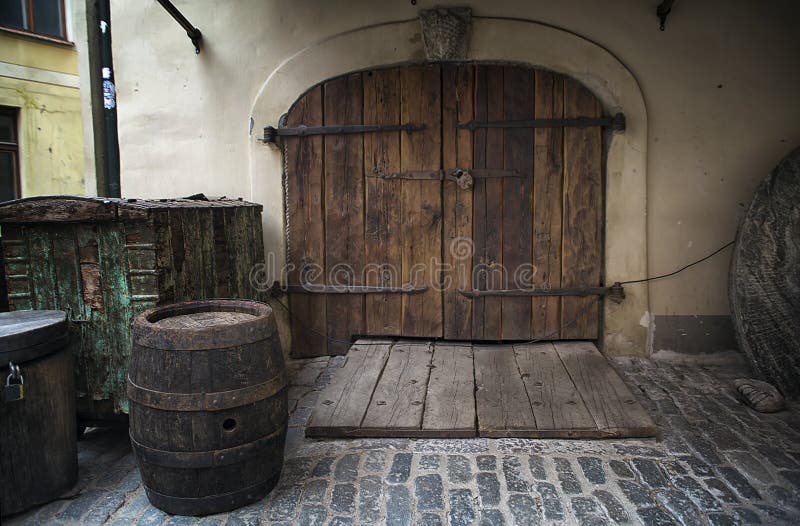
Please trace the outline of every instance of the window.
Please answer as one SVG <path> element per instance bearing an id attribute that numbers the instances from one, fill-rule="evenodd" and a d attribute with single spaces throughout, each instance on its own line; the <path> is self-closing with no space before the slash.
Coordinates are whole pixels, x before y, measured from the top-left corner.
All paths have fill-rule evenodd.
<path id="1" fill-rule="evenodd" d="M 66 28 L 64 4 L 64 0 L 0 0 L 0 26 L 53 37 L 66 40 Z"/>
<path id="2" fill-rule="evenodd" d="M 20 197 L 18 152 L 17 120 L 17 110 L 13 108 L 0 107 L 0 202 L 16 199 Z"/>

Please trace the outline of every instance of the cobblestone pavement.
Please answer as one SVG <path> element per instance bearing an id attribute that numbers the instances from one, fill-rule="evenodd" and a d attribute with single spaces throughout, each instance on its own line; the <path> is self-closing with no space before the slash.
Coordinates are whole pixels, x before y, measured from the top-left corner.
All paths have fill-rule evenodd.
<path id="1" fill-rule="evenodd" d="M 743 372 L 727 367 L 624 359 L 615 362 L 660 426 L 662 438 L 645 440 L 539 440 L 505 439 L 416 440 L 399 439 L 307 440 L 302 430 L 320 391 L 343 361 L 343 357 L 292 363 L 291 414 L 285 467 L 278 487 L 264 500 L 234 512 L 199 519 L 166 515 L 148 504 L 124 431 L 93 430 L 80 443 L 80 481 L 72 498 L 56 501 L 11 520 L 7 524 L 218 525 L 292 524 L 344 526 L 354 524 L 485 525 L 554 523 L 596 525 L 622 523 L 662 525 L 671 524 L 800 524 L 800 405 L 778 415 L 758 415 L 735 400 L 729 381 Z"/>

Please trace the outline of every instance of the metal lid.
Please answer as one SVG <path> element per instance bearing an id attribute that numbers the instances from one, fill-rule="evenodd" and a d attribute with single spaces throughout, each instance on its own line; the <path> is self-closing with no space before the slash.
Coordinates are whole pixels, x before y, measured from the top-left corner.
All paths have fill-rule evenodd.
<path id="1" fill-rule="evenodd" d="M 20 364 L 44 356 L 62 348 L 66 345 L 69 339 L 67 315 L 64 311 L 52 310 L 35 310 L 31 311 L 20 311 L 0 313 L 0 367 L 6 367 L 9 362 Z"/>

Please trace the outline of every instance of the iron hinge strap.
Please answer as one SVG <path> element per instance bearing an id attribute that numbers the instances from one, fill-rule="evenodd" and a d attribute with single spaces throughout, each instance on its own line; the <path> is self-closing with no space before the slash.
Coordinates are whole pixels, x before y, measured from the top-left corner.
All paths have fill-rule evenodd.
<path id="1" fill-rule="evenodd" d="M 472 121 L 457 124 L 457 128 L 473 130 L 481 128 L 553 128 L 576 127 L 608 127 L 615 131 L 624 131 L 626 126 L 625 114 L 617 113 L 611 117 L 585 117 L 563 118 L 518 120 L 504 121 Z"/>
<path id="2" fill-rule="evenodd" d="M 408 133 L 423 130 L 426 126 L 407 123 L 404 124 L 388 125 L 340 125 L 318 126 L 282 127 L 277 128 L 270 126 L 264 127 L 263 143 L 276 143 L 278 137 L 303 137 L 315 135 L 336 135 L 380 132 L 403 131 Z"/>
<path id="3" fill-rule="evenodd" d="M 289 285 L 280 287 L 280 291 L 291 293 L 307 293 L 330 294 L 381 294 L 402 293 L 411 294 L 423 292 L 429 287 L 421 286 L 417 287 L 409 285 L 398 287 L 366 286 L 350 285 L 330 285 L 304 284 L 302 285 Z M 277 292 L 274 285 L 273 292 Z"/>
<path id="4" fill-rule="evenodd" d="M 575 287 L 553 288 L 531 288 L 488 290 L 464 290 L 462 289 L 458 291 L 461 295 L 471 299 L 491 296 L 520 297 L 543 296 L 575 296 L 579 297 L 592 296 L 606 296 L 614 302 L 619 303 L 625 298 L 624 289 L 620 283 L 615 283 L 609 287 Z"/>

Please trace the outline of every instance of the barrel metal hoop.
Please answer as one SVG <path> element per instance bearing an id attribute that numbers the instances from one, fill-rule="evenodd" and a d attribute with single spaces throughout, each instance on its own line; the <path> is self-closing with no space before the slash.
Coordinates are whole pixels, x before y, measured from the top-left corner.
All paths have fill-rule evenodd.
<path id="1" fill-rule="evenodd" d="M 284 372 L 280 372 L 277 376 L 266 382 L 234 390 L 205 393 L 175 393 L 152 390 L 135 384 L 128 375 L 127 393 L 129 400 L 148 407 L 169 411 L 216 411 L 229 409 L 257 402 L 267 398 L 279 392 L 286 386 L 287 382 Z"/>
<path id="2" fill-rule="evenodd" d="M 272 433 L 256 440 L 239 446 L 218 450 L 181 452 L 156 449 L 144 445 L 139 442 L 130 433 L 130 439 L 139 460 L 162 467 L 195 469 L 196 468 L 211 468 L 233 464 L 247 460 L 255 452 L 272 442 L 281 440 L 282 436 L 286 431 L 284 422 L 281 427 Z"/>
<path id="3" fill-rule="evenodd" d="M 201 497 L 175 497 L 161 493 L 145 485 L 148 498 L 153 505 L 171 514 L 186 515 L 204 515 L 232 510 L 260 499 L 276 485 L 280 476 L 280 470 L 276 474 L 261 482 L 232 492 Z"/>

